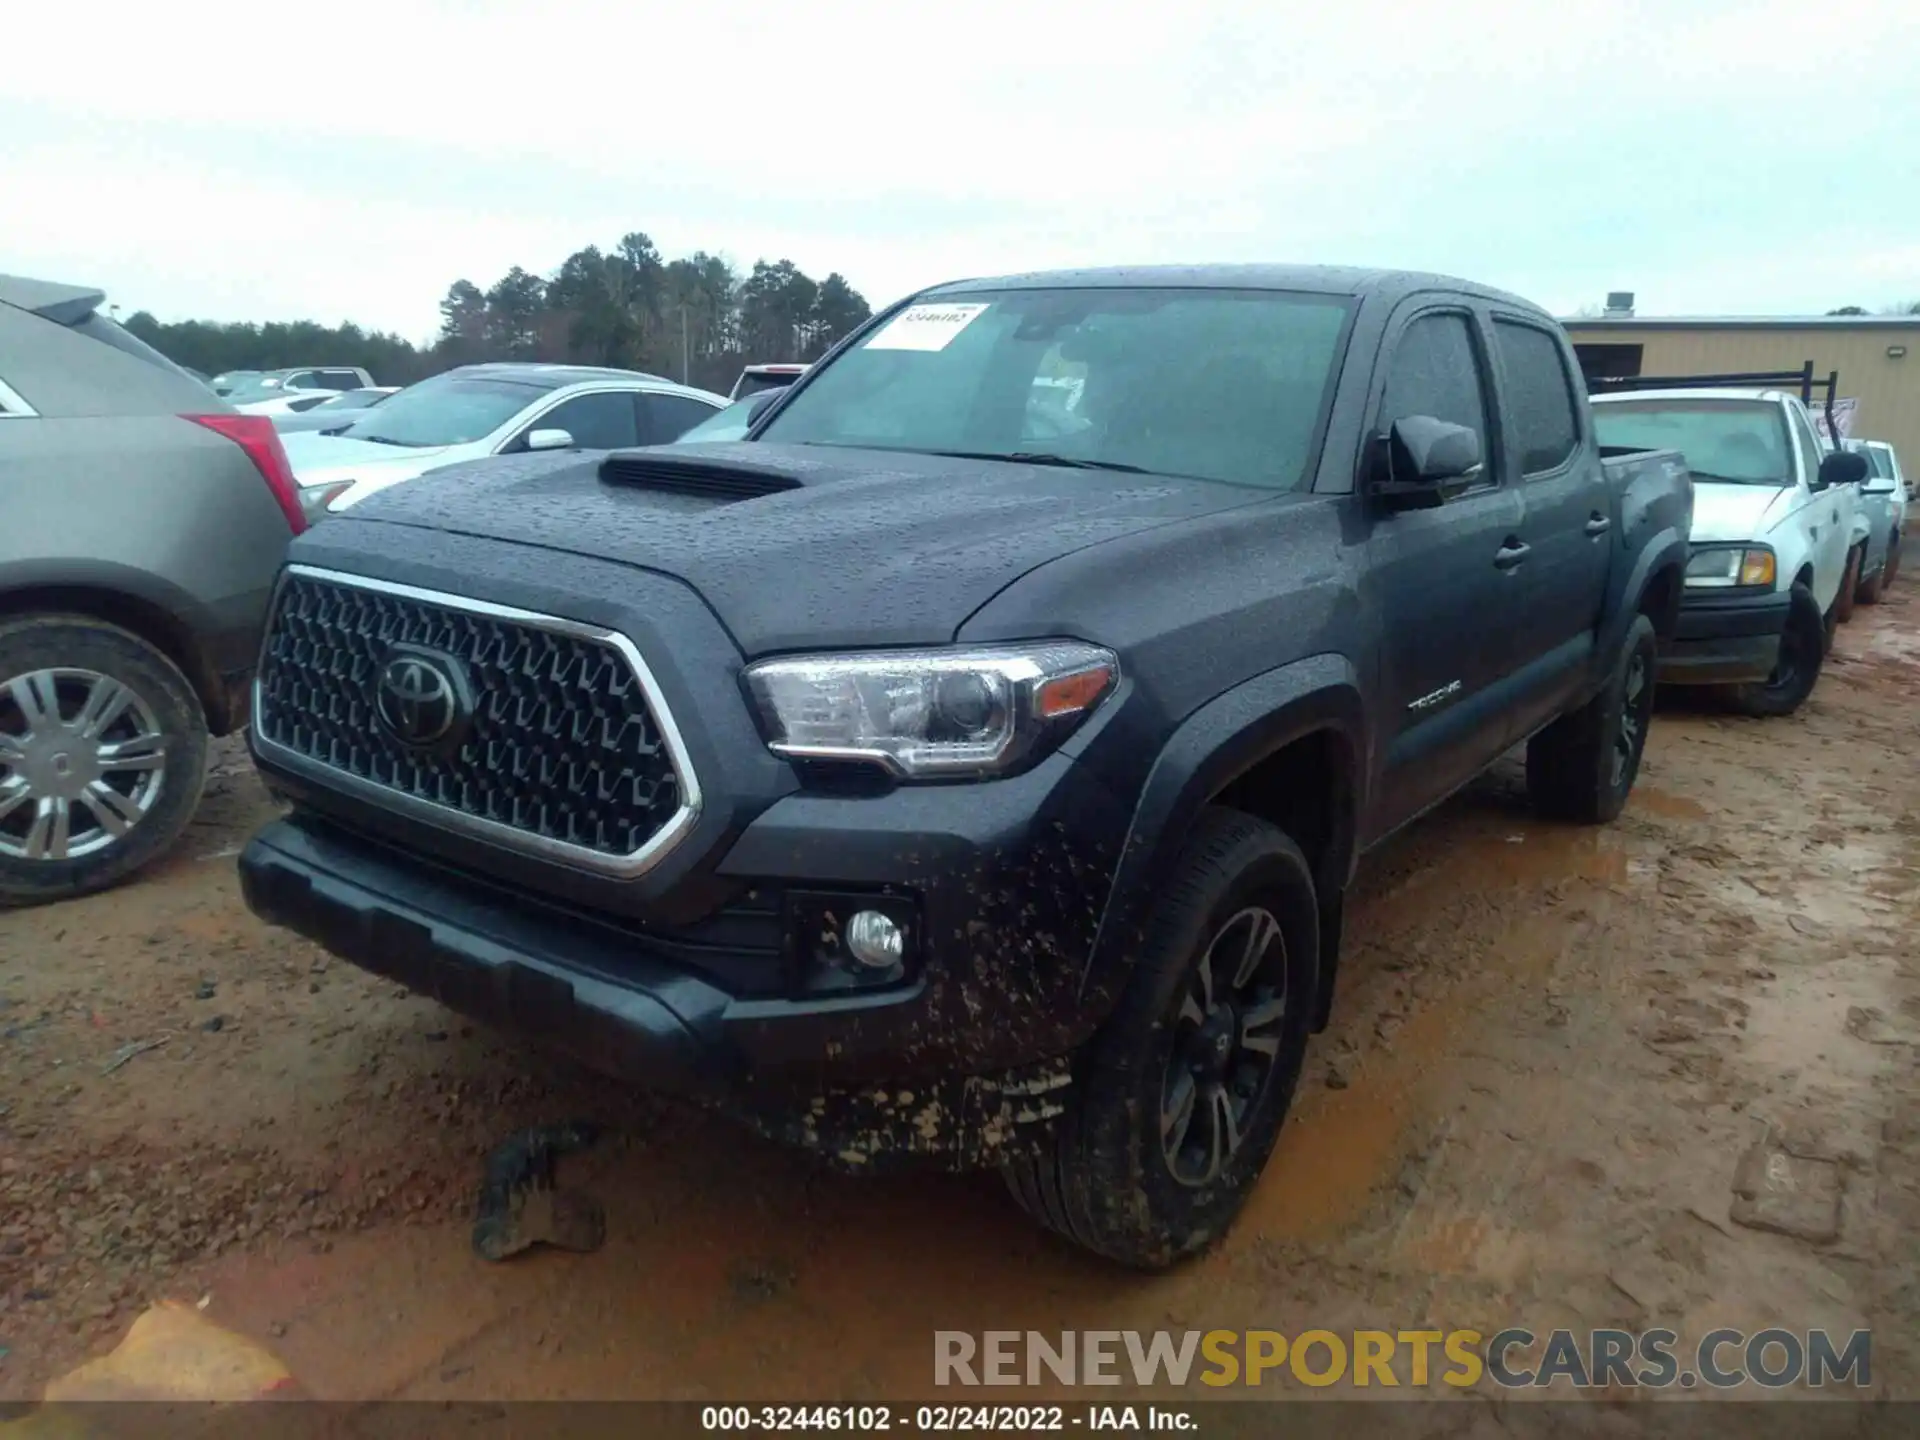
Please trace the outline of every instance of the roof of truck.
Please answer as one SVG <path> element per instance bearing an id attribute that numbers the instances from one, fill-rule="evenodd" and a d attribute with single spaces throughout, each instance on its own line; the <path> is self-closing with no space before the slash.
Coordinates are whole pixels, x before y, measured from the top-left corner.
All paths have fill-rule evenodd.
<path id="1" fill-rule="evenodd" d="M 1323 265 L 1249 264 L 1202 264 L 1187 266 L 1122 266 L 1034 272 L 951 281 L 927 288 L 921 295 L 995 289 L 1129 287 L 1262 289 L 1354 296 L 1377 293 L 1390 296 L 1430 289 L 1463 292 L 1544 314 L 1541 307 L 1518 296 L 1456 277 L 1423 272 Z"/>

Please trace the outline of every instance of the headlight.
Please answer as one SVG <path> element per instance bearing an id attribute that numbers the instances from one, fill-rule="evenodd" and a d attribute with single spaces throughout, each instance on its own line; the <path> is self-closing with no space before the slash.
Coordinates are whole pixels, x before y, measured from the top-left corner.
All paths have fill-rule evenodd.
<path id="1" fill-rule="evenodd" d="M 774 659 L 747 667 L 743 678 L 758 708 L 770 750 L 785 757 L 868 762 L 906 779 L 963 778 L 1007 773 L 1056 745 L 1106 698 L 1120 678 L 1117 656 L 1104 649 L 1072 640 L 1017 645 L 841 654 Z"/>
<path id="2" fill-rule="evenodd" d="M 325 517 L 331 502 L 351 488 L 355 482 L 352 479 L 303 487 L 299 493 L 299 500 L 302 511 L 310 525 Z"/>
<path id="3" fill-rule="evenodd" d="M 1686 586 L 1697 588 L 1728 588 L 1773 587 L 1776 575 L 1775 554 L 1767 547 L 1713 547 L 1695 550 L 1684 573 Z"/>

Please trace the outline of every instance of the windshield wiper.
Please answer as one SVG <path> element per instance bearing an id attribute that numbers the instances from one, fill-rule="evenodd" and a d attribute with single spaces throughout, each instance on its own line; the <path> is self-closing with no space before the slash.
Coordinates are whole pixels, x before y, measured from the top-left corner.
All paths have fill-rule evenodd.
<path id="1" fill-rule="evenodd" d="M 345 438 L 353 438 L 373 443 L 389 445 L 405 448 L 422 448 L 411 442 L 406 442 L 380 435 L 349 435 Z"/>
<path id="2" fill-rule="evenodd" d="M 1091 469 L 1144 475 L 1154 473 L 1140 466 L 1114 461 L 1075 458 L 1048 452 L 983 452 L 942 450 L 930 452 L 941 456 L 1080 469 Z"/>

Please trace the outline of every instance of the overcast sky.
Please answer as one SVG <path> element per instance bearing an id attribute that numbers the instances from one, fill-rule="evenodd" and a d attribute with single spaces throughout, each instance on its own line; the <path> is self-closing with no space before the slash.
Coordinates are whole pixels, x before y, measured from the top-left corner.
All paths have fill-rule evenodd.
<path id="1" fill-rule="evenodd" d="M 838 269 L 877 306 L 941 278 L 1087 263 L 1231 260 L 1323 261 L 1437 269 L 1509 288 L 1567 314 L 1616 288 L 1637 291 L 1640 313 L 1801 313 L 1920 300 L 1920 11 L 1913 0 L 1590 4 L 1572 0 L 1107 3 L 739 0 L 382 0 L 375 5 L 9 2 L 0 86 L 0 270 L 101 286 L 125 313 L 145 307 L 163 318 L 350 320 L 426 339 L 453 279 L 489 285 L 515 263 L 547 273 L 575 248 L 644 229 L 668 257 L 706 247 L 741 264 L 786 256 L 817 277 Z"/>

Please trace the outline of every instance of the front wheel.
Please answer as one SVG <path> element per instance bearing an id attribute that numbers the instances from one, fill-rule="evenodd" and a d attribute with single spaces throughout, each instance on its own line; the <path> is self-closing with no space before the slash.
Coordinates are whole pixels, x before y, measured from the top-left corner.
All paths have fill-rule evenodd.
<path id="1" fill-rule="evenodd" d="M 182 832 L 195 810 L 204 780 L 208 737 L 200 702 L 184 676 L 166 656 L 126 630 L 75 614 L 26 617 L 0 624 L 0 908 L 93 892 L 114 884 L 157 857 Z"/>
<path id="2" fill-rule="evenodd" d="M 1652 715 L 1658 638 L 1650 617 L 1636 614 L 1615 665 L 1602 689 L 1581 709 L 1562 718 L 1532 738 L 1527 747 L 1526 766 L 1529 794 L 1539 812 L 1551 818 L 1591 824 L 1608 822 L 1620 814 L 1637 776 Z"/>
<path id="3" fill-rule="evenodd" d="M 1847 623 L 1854 613 L 1856 597 L 1864 555 L 1864 547 L 1856 547 L 1848 555 L 1847 566 L 1835 604 L 1835 620 L 1839 623 Z"/>
<path id="4" fill-rule="evenodd" d="M 1298 846 L 1277 827 L 1247 814 L 1216 807 L 1204 812 L 1149 920 L 1144 944 L 1116 1011 L 1079 1061 L 1068 1105 L 1041 1154 L 1011 1162 L 1002 1171 L 1016 1200 L 1042 1224 L 1086 1249 L 1137 1269 L 1161 1269 L 1201 1250 L 1224 1234 L 1252 1191 L 1273 1149 L 1296 1087 L 1316 1006 L 1319 924 L 1312 870 Z"/>
<path id="5" fill-rule="evenodd" d="M 1730 697 L 1736 709 L 1758 718 L 1773 718 L 1793 713 L 1811 695 L 1820 674 L 1828 646 L 1828 626 L 1812 593 L 1804 584 L 1795 584 L 1790 593 L 1790 603 L 1776 666 L 1766 682 L 1733 687 Z"/>

